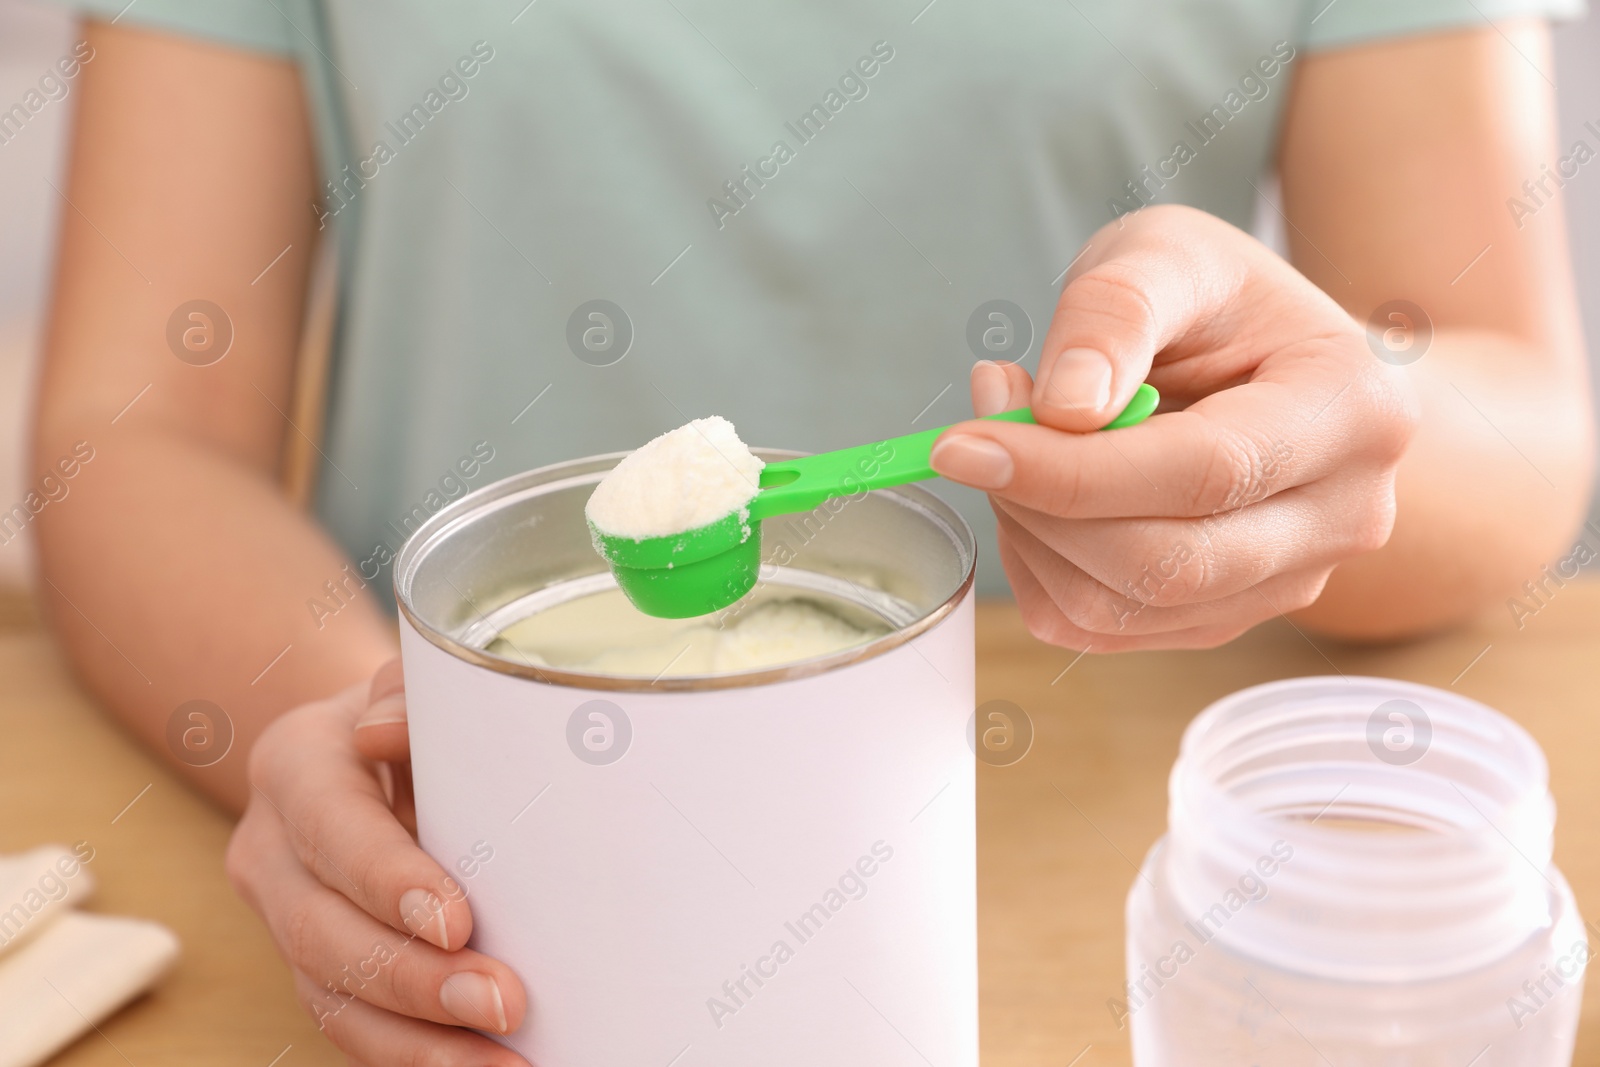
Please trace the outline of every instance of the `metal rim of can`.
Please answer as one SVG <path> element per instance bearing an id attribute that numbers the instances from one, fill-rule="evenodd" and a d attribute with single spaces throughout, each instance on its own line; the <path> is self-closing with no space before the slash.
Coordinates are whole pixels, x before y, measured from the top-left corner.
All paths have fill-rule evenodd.
<path id="1" fill-rule="evenodd" d="M 936 512 L 966 556 L 964 577 L 946 599 L 913 622 L 872 641 L 835 654 L 776 668 L 714 675 L 689 675 L 658 678 L 597 674 L 514 662 L 460 641 L 428 624 L 412 608 L 408 581 L 430 544 L 491 501 L 513 502 L 536 488 L 545 493 L 594 481 L 628 452 L 614 452 L 559 462 L 512 475 L 463 496 L 435 513 L 407 539 L 394 560 L 393 581 L 395 599 L 403 619 L 430 643 L 464 662 L 500 673 L 561 687 L 605 691 L 703 691 L 760 686 L 817 675 L 880 656 L 927 632 L 952 613 L 971 592 L 975 579 L 976 545 L 972 530 L 960 513 L 931 492 L 913 484 L 873 491 L 906 498 L 906 505 L 922 512 Z M 800 458 L 807 453 L 761 448 L 752 450 L 764 458 Z M 589 468 L 582 474 L 562 473 L 577 467 Z"/>

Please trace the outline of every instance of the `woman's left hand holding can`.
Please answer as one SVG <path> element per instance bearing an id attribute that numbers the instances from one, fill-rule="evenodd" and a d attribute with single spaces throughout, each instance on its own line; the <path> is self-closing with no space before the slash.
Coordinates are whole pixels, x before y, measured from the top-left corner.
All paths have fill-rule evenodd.
<path id="1" fill-rule="evenodd" d="M 419 848 L 415 838 L 403 682 L 398 659 L 381 667 L 372 680 L 284 714 L 267 729 L 250 753 L 250 801 L 229 845 L 226 870 L 237 891 L 262 917 L 295 976 L 298 997 L 330 1039 L 356 1063 L 492 1064 L 498 1067 L 527 1067 L 522 1056 L 462 1027 L 505 1033 L 521 1025 L 528 1004 L 520 982 L 505 964 L 463 947 L 472 930 L 471 912 L 462 885 Z"/>

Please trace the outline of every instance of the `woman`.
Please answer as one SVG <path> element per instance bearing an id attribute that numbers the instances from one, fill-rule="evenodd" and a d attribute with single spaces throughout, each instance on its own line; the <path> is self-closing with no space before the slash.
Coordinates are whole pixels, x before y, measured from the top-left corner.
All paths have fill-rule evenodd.
<path id="1" fill-rule="evenodd" d="M 1544 167 L 1556 159 L 1545 17 L 1570 13 L 1564 0 L 1504 0 L 1485 10 L 1448 0 L 1295 4 L 915 3 L 894 11 L 815 3 L 762 11 L 721 4 L 356 3 L 352 0 L 94 0 L 89 24 L 35 449 L 40 466 L 92 443 L 70 503 L 38 516 L 46 609 L 94 692 L 158 750 L 175 707 L 198 697 L 222 706 L 239 733 L 231 758 L 182 772 L 243 816 L 228 858 L 232 880 L 268 923 L 328 1036 L 356 1062 L 523 1062 L 463 1027 L 514 1029 L 529 1006 L 505 966 L 464 948 L 472 916 L 458 888 L 409 836 L 404 699 L 386 612 L 387 561 L 404 533 L 451 495 L 530 465 L 630 446 L 699 414 L 724 413 L 755 443 L 826 449 L 962 418 L 960 381 L 980 414 L 1031 404 L 1040 426 L 965 424 L 944 437 L 933 459 L 944 475 L 991 495 L 1003 568 L 1035 635 L 1087 650 L 1212 646 L 1283 612 L 1307 630 L 1361 640 L 1400 637 L 1455 622 L 1514 587 L 1562 548 L 1587 498 L 1593 437 L 1560 208 Z M 276 488 L 282 450 L 312 431 L 291 418 L 291 383 L 314 247 L 337 241 L 343 294 L 315 518 Z M 1291 263 L 1241 232 L 1273 168 Z M 1167 397 L 1165 413 L 1117 435 L 1094 434 L 1147 378 Z M 348 983 L 346 967 L 417 934 L 370 982 Z M 396 764 L 394 800 L 371 760 Z"/>

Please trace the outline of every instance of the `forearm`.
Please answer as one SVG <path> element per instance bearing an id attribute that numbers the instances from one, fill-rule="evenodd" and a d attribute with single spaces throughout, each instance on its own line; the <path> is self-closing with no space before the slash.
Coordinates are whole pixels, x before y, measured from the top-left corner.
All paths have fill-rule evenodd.
<path id="1" fill-rule="evenodd" d="M 267 721 L 306 699 L 329 695 L 366 675 L 392 650 L 392 638 L 335 546 L 278 492 L 276 479 L 287 433 L 309 269 L 317 242 L 312 213 L 316 174 L 306 108 L 296 64 L 284 59 L 133 27 L 91 21 L 83 31 L 96 59 L 81 74 L 71 150 L 62 191 L 61 232 L 33 434 L 34 464 L 42 474 L 83 440 L 95 453 L 70 482 L 70 492 L 37 513 L 41 605 L 85 685 L 149 747 L 206 792 L 237 811 L 245 802 L 246 757 Z M 167 728 L 181 704 L 211 701 L 234 727 L 226 756 L 200 748 L 204 725 L 180 715 L 171 744 Z M 225 325 L 230 342 L 214 353 L 170 332 L 203 320 Z M 328 580 L 345 583 L 344 605 L 320 626 L 306 606 Z M 196 299 L 215 305 L 202 316 L 179 314 Z"/>
<path id="2" fill-rule="evenodd" d="M 1482 331 L 1439 331 L 1425 355 L 1405 371 L 1418 393 L 1421 423 L 1398 472 L 1396 522 L 1387 546 L 1338 566 L 1318 602 L 1296 616 L 1300 623 L 1327 634 L 1360 641 L 1409 636 L 1461 621 L 1514 594 L 1548 562 L 1569 553 L 1587 505 L 1593 473 L 1594 428 L 1581 352 L 1551 355 L 1505 334 Z"/>
<path id="3" fill-rule="evenodd" d="M 197 786 L 235 811 L 246 802 L 245 764 L 253 740 L 273 717 L 300 703 L 328 695 L 370 674 L 394 649 L 394 639 L 357 571 L 310 519 L 294 509 L 269 480 L 245 465 L 163 429 L 144 429 L 124 424 L 94 436 L 68 426 L 40 428 L 36 459 L 46 466 L 80 439 L 90 439 L 95 458 L 80 471 L 67 498 L 44 509 L 37 518 L 41 568 L 40 596 L 49 620 L 83 681 L 111 712 Z M 214 765 L 199 768 L 181 759 L 168 742 L 168 721 L 180 705 L 195 698 L 213 702 L 232 720 L 232 750 Z M 312 611 L 313 598 L 335 612 Z M 336 601 L 324 585 L 331 580 L 339 595 Z"/>

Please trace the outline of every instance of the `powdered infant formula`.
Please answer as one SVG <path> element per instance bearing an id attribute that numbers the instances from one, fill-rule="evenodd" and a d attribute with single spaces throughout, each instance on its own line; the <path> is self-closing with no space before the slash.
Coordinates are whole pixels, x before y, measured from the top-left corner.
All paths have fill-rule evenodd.
<path id="1" fill-rule="evenodd" d="M 720 416 L 696 420 L 655 438 L 624 458 L 597 486 L 586 505 L 586 516 L 595 528 L 609 535 L 634 539 L 672 535 L 709 524 L 746 507 L 758 491 L 760 472 L 764 465 L 739 438 L 732 424 Z"/>
<path id="2" fill-rule="evenodd" d="M 487 650 L 513 660 L 554 668 L 633 677 L 695 676 L 765 669 L 828 655 L 865 643 L 890 631 L 889 624 L 859 607 L 823 594 L 776 587 L 760 587 L 731 610 L 699 619 L 662 619 L 639 613 L 616 588 L 583 596 L 532 614 L 506 627 Z"/>

